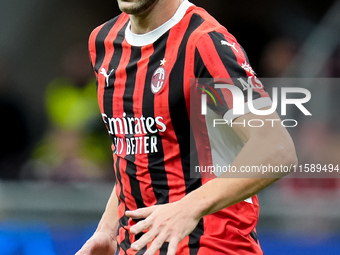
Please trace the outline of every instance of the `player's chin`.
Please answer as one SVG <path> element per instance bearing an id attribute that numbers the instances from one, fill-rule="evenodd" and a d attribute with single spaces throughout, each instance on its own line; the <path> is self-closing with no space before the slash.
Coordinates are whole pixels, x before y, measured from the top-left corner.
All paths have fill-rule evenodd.
<path id="1" fill-rule="evenodd" d="M 138 14 L 140 7 L 140 1 L 130 0 L 118 0 L 119 9 L 123 12 L 127 13 L 128 14 Z"/>
<path id="2" fill-rule="evenodd" d="M 132 0 L 120 0 L 116 1 L 118 2 L 119 9 L 123 12 L 125 12 L 129 14 L 135 9 L 136 9 L 136 2 Z"/>
<path id="3" fill-rule="evenodd" d="M 135 15 L 142 14 L 148 11 L 158 0 L 118 0 L 118 4 L 121 11 L 124 12 L 128 14 Z"/>

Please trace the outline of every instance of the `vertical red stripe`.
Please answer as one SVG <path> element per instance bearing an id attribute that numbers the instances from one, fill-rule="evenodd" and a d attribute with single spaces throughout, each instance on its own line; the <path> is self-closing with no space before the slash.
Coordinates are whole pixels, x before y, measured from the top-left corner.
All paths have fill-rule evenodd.
<path id="1" fill-rule="evenodd" d="M 239 43 L 237 41 L 235 37 L 227 31 L 228 30 L 222 27 L 218 32 L 223 33 L 224 37 L 225 35 L 226 42 L 227 40 L 230 44 L 235 45 L 234 47 L 230 47 L 233 51 L 236 57 L 237 61 L 237 62 L 240 66 L 240 68 L 243 68 L 247 75 L 247 77 L 252 77 L 252 83 L 255 84 L 256 84 L 255 78 L 255 74 L 253 74 L 250 72 L 246 70 L 242 66 L 246 64 L 250 66 L 250 65 L 247 61 L 246 55 L 245 55 L 243 50 Z M 265 91 L 263 88 L 257 89 L 259 88 L 254 88 L 254 91 L 258 92 L 261 96 L 262 97 L 266 97 L 270 96 Z M 235 77 L 234 77 L 232 78 L 237 78 Z"/>
<path id="2" fill-rule="evenodd" d="M 104 42 L 105 48 L 105 57 L 101 66 L 100 69 L 103 68 L 108 69 L 114 52 L 113 42 L 116 38 L 118 33 L 125 24 L 127 20 L 128 16 L 123 14 L 118 18 L 118 19 L 116 23 L 112 28 L 109 33 Z M 103 97 L 106 83 L 105 85 L 105 77 L 102 75 L 98 75 L 98 100 L 101 113 L 104 113 Z"/>
<path id="3" fill-rule="evenodd" d="M 119 244 L 123 242 L 125 238 L 125 236 L 126 230 L 124 228 L 120 228 L 119 231 L 119 235 L 117 237 L 117 241 Z M 117 255 L 125 255 L 125 253 L 123 249 L 121 247 L 119 254 Z"/>
<path id="4" fill-rule="evenodd" d="M 121 185 L 119 181 L 118 182 L 117 174 L 116 176 L 116 192 L 118 199 L 120 199 Z M 116 174 L 119 170 L 118 168 L 117 170 L 117 163 L 116 165 L 117 159 L 117 155 L 113 154 L 113 160 L 114 164 L 113 164 L 115 171 Z M 125 201 L 120 201 L 123 202 Z"/>
<path id="5" fill-rule="evenodd" d="M 195 52 L 197 45 L 197 41 L 205 34 L 211 30 L 211 24 L 207 22 L 201 23 L 200 29 L 196 31 L 190 36 L 186 50 L 186 57 L 184 69 L 184 93 L 186 100 L 186 104 L 187 110 L 192 128 L 196 146 L 200 165 L 207 166 L 212 165 L 212 159 L 210 143 L 205 119 L 201 114 L 200 105 L 193 105 L 193 102 L 199 102 L 200 93 L 194 93 L 199 91 L 196 88 L 196 83 L 194 71 L 195 56 Z M 204 182 L 204 178 L 214 178 L 216 175 L 206 172 L 208 173 L 202 173 L 202 185 Z"/>
<path id="6" fill-rule="evenodd" d="M 113 118 L 123 118 L 124 108 L 124 104 L 120 103 L 122 98 L 124 94 L 126 81 L 127 79 L 126 68 L 129 62 L 131 54 L 131 47 L 127 44 L 125 39 L 122 44 L 122 55 L 117 70 L 115 70 L 116 80 L 114 85 L 115 89 L 113 95 L 112 106 L 113 114 Z M 124 149 L 121 156 L 120 155 L 120 160 L 119 169 L 121 177 L 121 182 L 124 183 L 122 189 L 125 199 L 125 203 L 129 210 L 133 210 L 138 209 L 134 199 L 131 194 L 131 187 L 129 177 L 126 173 L 127 162 L 124 158 L 126 154 L 126 144 L 124 144 Z M 121 134 L 115 134 L 117 138 L 121 138 L 125 140 L 125 133 Z"/>
<path id="7" fill-rule="evenodd" d="M 215 46 L 212 40 L 208 34 L 205 34 L 199 42 L 198 41 L 197 47 L 199 51 L 203 61 L 210 74 L 215 78 L 224 78 L 229 79 L 230 77 L 228 71 L 225 67 L 217 52 L 215 48 Z M 224 97 L 229 109 L 233 109 L 233 99 L 232 94 L 229 90 L 223 89 L 221 91 Z"/>
<path id="8" fill-rule="evenodd" d="M 134 116 L 138 118 L 142 117 L 143 111 L 143 103 L 144 87 L 149 85 L 145 83 L 148 67 L 149 59 L 154 51 L 153 45 L 149 45 L 141 48 L 141 60 L 137 64 L 137 70 L 135 88 L 133 96 L 133 106 Z M 136 154 L 135 157 L 136 173 L 136 177 L 140 184 L 141 193 L 143 200 L 144 204 L 148 207 L 154 205 L 157 200 L 154 194 L 153 188 L 151 184 L 151 178 L 148 167 L 149 163 L 147 154 L 143 153 L 141 154 Z M 145 134 L 139 135 L 145 137 Z M 138 137 L 137 133 L 135 136 Z"/>
<path id="9" fill-rule="evenodd" d="M 171 29 L 168 38 L 164 58 L 166 61 L 163 67 L 166 69 L 166 79 L 161 90 L 155 95 L 154 101 L 155 117 L 159 116 L 163 117 L 164 124 L 166 125 L 166 134 L 161 133 L 160 136 L 166 135 L 166 139 L 162 139 L 163 150 L 164 154 L 164 165 L 168 180 L 169 192 L 169 202 L 173 202 L 179 200 L 186 194 L 185 189 L 185 184 L 181 160 L 178 153 L 180 150 L 176 135 L 172 125 L 169 107 L 169 76 L 178 55 L 178 51 L 181 41 L 179 38 L 183 38 L 189 24 L 190 19 L 188 18 L 179 23 Z"/>
<path id="10" fill-rule="evenodd" d="M 213 42 L 208 34 L 204 33 L 204 34 L 197 43 L 196 46 L 199 52 L 206 67 L 211 75 L 215 78 L 231 78 L 216 50 Z M 212 165 L 212 158 L 209 138 L 205 120 L 201 114 L 199 109 L 194 109 L 190 112 L 195 114 L 195 116 L 190 116 L 193 124 L 194 129 L 193 129 L 199 160 L 200 158 L 199 164 L 203 166 L 207 166 Z M 232 108 L 233 101 L 231 92 L 228 90 L 222 90 L 222 93 L 227 103 L 229 108 Z M 203 173 L 202 177 L 202 182 L 203 184 L 215 177 L 215 175 L 210 173 Z M 191 86 L 194 86 L 191 92 L 193 92 L 196 86 L 195 81 L 191 81 Z M 190 74 L 190 69 L 184 73 L 186 74 Z M 191 95 L 196 97 L 199 95 Z M 199 101 L 198 97 L 195 101 Z M 185 90 L 189 92 L 189 89 Z M 203 158 L 206 161 L 202 161 Z M 204 26 L 207 24 L 203 24 Z M 187 68 L 191 68 L 190 66 Z"/>
<path id="11" fill-rule="evenodd" d="M 125 197 L 125 201 L 124 202 L 129 210 L 133 210 L 136 209 L 136 204 L 134 199 L 131 194 L 131 192 L 130 190 L 126 190 L 130 187 L 130 181 L 128 176 L 125 172 L 125 171 L 127 164 L 126 160 L 122 159 L 121 158 L 119 166 L 120 164 L 119 170 L 121 177 L 121 182 L 124 183 L 123 187 L 123 193 Z M 124 215 L 119 215 L 119 217 L 122 217 Z M 123 211 L 119 213 L 124 213 L 124 211 Z"/>
<path id="12" fill-rule="evenodd" d="M 163 87 L 159 93 L 155 95 L 155 99 L 154 103 L 155 107 L 155 116 L 163 116 L 167 128 L 166 133 L 168 139 L 162 139 L 162 142 L 164 154 L 164 161 L 165 171 L 167 172 L 169 191 L 169 202 L 177 201 L 185 196 L 186 192 L 186 186 L 182 167 L 181 159 L 178 153 L 180 150 L 176 135 L 172 125 L 169 107 L 169 83 L 169 73 L 176 61 L 178 56 L 178 51 L 181 41 L 177 38 L 182 38 L 187 30 L 189 23 L 191 19 L 188 17 L 170 30 L 166 48 L 165 56 L 164 57 L 166 61 L 164 67 L 166 71 L 167 78 Z M 189 236 L 187 236 L 178 244 L 177 253 L 184 255 L 190 255 L 190 250 L 188 245 L 189 241 Z M 183 90 L 186 84 L 185 81 L 190 81 L 190 78 L 186 77 L 186 71 L 184 70 Z M 192 56 L 186 54 L 186 57 Z M 187 171 L 188 169 L 183 170 Z"/>
<path id="13" fill-rule="evenodd" d="M 95 66 L 96 56 L 96 49 L 95 44 L 96 38 L 98 34 L 102 28 L 105 24 L 102 24 L 102 25 L 98 27 L 94 30 L 93 31 L 90 36 L 89 39 L 88 48 L 89 46 L 89 55 L 92 66 L 93 67 Z M 97 76 L 97 74 L 95 71 L 95 75 Z"/>

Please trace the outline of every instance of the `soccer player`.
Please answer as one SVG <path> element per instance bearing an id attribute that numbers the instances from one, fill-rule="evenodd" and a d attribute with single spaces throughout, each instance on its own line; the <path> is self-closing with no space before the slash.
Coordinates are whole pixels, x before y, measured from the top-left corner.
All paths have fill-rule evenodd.
<path id="1" fill-rule="evenodd" d="M 265 116 L 258 116 L 248 111 L 235 116 L 231 94 L 221 89 L 215 90 L 220 100 L 216 108 L 208 102 L 209 115 L 195 114 L 200 106 L 190 109 L 190 88 L 197 85 L 194 78 L 233 78 L 242 79 L 243 83 L 235 84 L 241 91 L 246 81 L 254 82 L 251 96 L 255 109 L 266 109 L 271 106 L 271 102 L 251 67 L 243 50 L 231 34 L 204 10 L 187 1 L 179 0 L 117 0 L 122 14 L 95 29 L 89 39 L 90 56 L 97 79 L 98 100 L 103 120 L 111 137 L 115 172 L 117 181 L 96 231 L 76 255 L 151 254 L 183 255 L 226 254 L 262 254 L 255 230 L 259 212 L 259 206 L 256 194 L 279 178 L 265 175 L 261 178 L 228 178 L 228 173 L 224 173 L 217 178 L 209 176 L 190 176 L 194 163 L 212 165 L 217 161 L 240 170 L 241 166 L 278 165 L 288 166 L 296 163 L 295 147 L 286 129 L 265 119 L 280 119 L 275 112 Z M 211 126 L 204 121 L 212 112 L 228 120 L 244 123 L 255 118 L 266 123 L 260 128 L 252 128 L 248 125 L 219 126 L 211 135 Z M 244 93 L 247 102 L 249 96 L 245 88 Z"/>

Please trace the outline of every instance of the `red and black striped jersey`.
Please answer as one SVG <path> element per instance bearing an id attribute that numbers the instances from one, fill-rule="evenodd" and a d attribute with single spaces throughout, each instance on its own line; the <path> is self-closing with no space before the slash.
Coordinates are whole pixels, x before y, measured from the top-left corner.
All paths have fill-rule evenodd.
<path id="1" fill-rule="evenodd" d="M 97 88 L 98 100 L 102 117 L 112 141 L 115 174 L 117 180 L 116 189 L 119 202 L 118 254 L 136 254 L 129 247 L 136 237 L 130 235 L 126 227 L 130 224 L 124 214 L 125 210 L 133 210 L 138 208 L 177 201 L 190 192 L 198 188 L 211 179 L 200 176 L 194 179 L 190 174 L 194 164 L 208 163 L 213 164 L 224 151 L 216 152 L 218 146 L 214 146 L 206 122 L 195 123 L 190 116 L 190 88 L 196 78 L 230 78 L 235 77 L 247 79 L 255 76 L 241 47 L 230 33 L 205 11 L 184 0 L 172 19 L 150 33 L 141 35 L 133 34 L 130 30 L 129 16 L 124 13 L 93 30 L 89 40 L 90 57 L 97 79 Z M 256 196 L 203 218 L 194 231 L 179 243 L 177 254 L 262 254 L 261 250 L 254 235 L 254 231 L 258 218 L 259 206 Z M 221 106 L 217 109 L 220 116 L 229 117 L 232 112 L 232 97 L 221 90 Z M 230 153 L 227 164 L 230 164 L 243 144 L 233 138 L 229 142 L 227 135 L 225 146 Z M 269 106 L 268 96 L 261 87 L 254 90 L 253 100 L 258 102 L 259 107 Z M 165 243 L 158 254 L 166 254 L 167 244 Z M 144 254 L 145 247 L 137 254 Z"/>

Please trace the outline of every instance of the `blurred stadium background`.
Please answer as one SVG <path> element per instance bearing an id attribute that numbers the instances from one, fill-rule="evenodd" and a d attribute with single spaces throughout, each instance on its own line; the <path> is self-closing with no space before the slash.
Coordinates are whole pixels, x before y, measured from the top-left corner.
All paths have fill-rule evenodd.
<path id="1" fill-rule="evenodd" d="M 119 14 L 115 0 L 87 1 L 65 0 L 1 0 L 0 15 L 0 112 L 1 116 L 0 179 L 0 255 L 59 255 L 74 254 L 93 232 L 103 210 L 113 185 L 113 178 L 109 140 L 99 114 L 95 99 L 95 88 L 92 71 L 88 60 L 87 45 L 88 36 L 95 27 Z M 269 0 L 247 1 L 235 1 L 217 0 L 212 1 L 194 0 L 192 2 L 205 8 L 235 36 L 248 53 L 251 63 L 260 77 L 340 78 L 340 1 Z M 261 215 L 258 226 L 258 234 L 265 254 L 340 254 L 340 181 L 336 177 L 331 179 L 283 179 L 260 193 Z M 326 86 L 310 86 L 312 96 L 317 98 L 311 107 L 317 111 L 319 117 L 300 125 L 291 131 L 296 143 L 301 163 L 340 164 L 340 154 L 339 85 Z"/>

